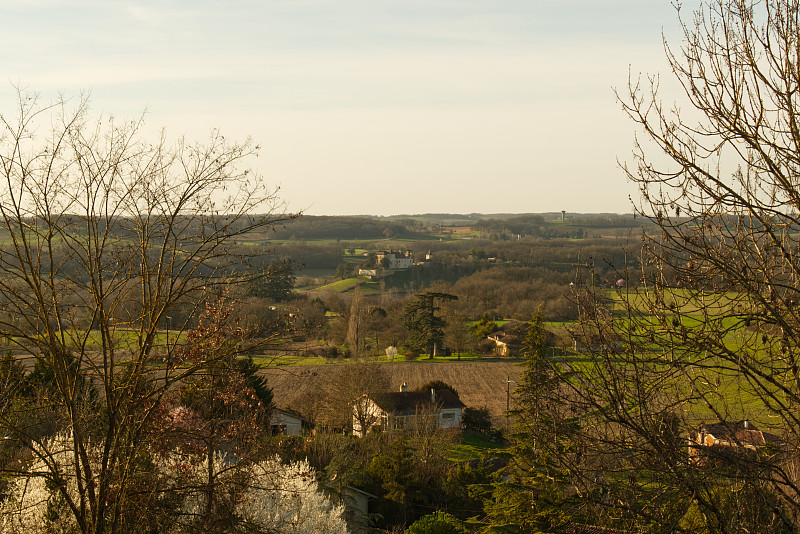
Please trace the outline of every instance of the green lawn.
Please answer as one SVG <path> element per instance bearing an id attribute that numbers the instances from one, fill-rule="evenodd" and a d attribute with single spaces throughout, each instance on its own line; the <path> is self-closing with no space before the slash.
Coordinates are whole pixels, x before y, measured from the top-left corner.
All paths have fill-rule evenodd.
<path id="1" fill-rule="evenodd" d="M 99 330 L 91 330 L 87 332 L 84 330 L 73 330 L 63 332 L 69 346 L 76 348 L 85 343 L 85 350 L 98 350 L 102 349 L 102 342 L 101 335 Z M 138 331 L 119 328 L 112 333 L 118 348 L 124 348 L 129 347 L 133 348 L 138 346 Z M 181 343 L 185 341 L 185 333 L 174 332 L 170 332 L 169 337 L 169 344 Z M 158 331 L 154 337 L 154 344 L 156 347 L 165 345 L 167 340 L 167 334 L 163 331 Z M 3 341 L 4 346 L 16 346 L 13 342 L 7 341 Z"/>
<path id="2" fill-rule="evenodd" d="M 466 430 L 463 434 L 463 438 L 462 442 L 451 447 L 448 453 L 448 459 L 455 462 L 461 462 L 475 459 L 479 459 L 490 453 L 501 453 L 507 448 L 506 444 L 500 443 L 493 441 L 488 437 L 475 431 Z"/>
<path id="3" fill-rule="evenodd" d="M 317 290 L 328 290 L 342 293 L 352 290 L 355 286 L 360 285 L 362 290 L 366 293 L 374 291 L 379 291 L 379 286 L 378 282 L 372 281 L 365 277 L 354 277 L 340 280 L 314 289 Z"/>

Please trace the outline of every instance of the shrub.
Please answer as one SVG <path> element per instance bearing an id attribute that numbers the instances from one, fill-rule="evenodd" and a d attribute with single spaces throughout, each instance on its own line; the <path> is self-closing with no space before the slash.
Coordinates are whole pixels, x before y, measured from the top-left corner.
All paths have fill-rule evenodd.
<path id="1" fill-rule="evenodd" d="M 479 353 L 484 354 L 492 354 L 495 352 L 496 344 L 493 340 L 488 339 L 484 339 L 478 343 L 478 349 Z"/>
<path id="2" fill-rule="evenodd" d="M 488 408 L 474 408 L 468 407 L 464 409 L 463 418 L 463 422 L 466 429 L 480 432 L 485 434 L 491 431 L 491 417 Z"/>
<path id="3" fill-rule="evenodd" d="M 405 533 L 410 534 L 462 534 L 467 532 L 463 522 L 451 515 L 441 511 L 437 511 L 421 518 L 409 526 Z"/>
<path id="4" fill-rule="evenodd" d="M 470 327 L 477 340 L 482 340 L 489 336 L 492 333 L 500 329 L 495 321 L 493 315 L 487 312 L 474 324 Z"/>
<path id="5" fill-rule="evenodd" d="M 440 380 L 434 380 L 428 382 L 416 389 L 419 391 L 430 391 L 431 389 L 438 390 L 448 390 L 454 394 L 458 399 L 459 395 L 456 389 L 452 386 Z"/>

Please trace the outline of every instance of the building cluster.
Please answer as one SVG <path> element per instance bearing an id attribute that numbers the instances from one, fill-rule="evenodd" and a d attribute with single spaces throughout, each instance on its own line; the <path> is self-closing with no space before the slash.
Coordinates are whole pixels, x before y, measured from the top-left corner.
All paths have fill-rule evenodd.
<path id="1" fill-rule="evenodd" d="M 412 251 L 408 250 L 403 251 L 384 250 L 375 253 L 375 259 L 376 267 L 359 269 L 358 275 L 372 278 L 395 272 L 409 269 L 416 265 L 423 265 L 430 261 L 432 257 L 431 252 L 426 253 L 424 259 L 415 257 Z"/>

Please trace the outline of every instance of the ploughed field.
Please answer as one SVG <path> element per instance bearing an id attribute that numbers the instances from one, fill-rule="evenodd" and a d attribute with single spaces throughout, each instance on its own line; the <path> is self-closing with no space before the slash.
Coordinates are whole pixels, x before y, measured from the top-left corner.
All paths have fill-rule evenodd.
<path id="1" fill-rule="evenodd" d="M 398 390 L 403 382 L 407 382 L 409 389 L 413 390 L 433 380 L 441 380 L 455 388 L 462 402 L 469 407 L 489 409 L 495 426 L 505 425 L 504 415 L 507 399 L 507 378 L 511 380 L 511 405 L 513 409 L 513 393 L 522 369 L 518 361 L 495 361 L 411 362 L 397 362 L 376 364 L 384 367 L 390 374 L 393 387 Z M 261 371 L 267 378 L 269 386 L 273 388 L 275 406 L 279 408 L 298 407 L 316 392 L 326 390 L 337 385 L 329 383 L 338 377 L 337 369 L 346 364 L 311 366 L 285 366 L 266 368 Z"/>

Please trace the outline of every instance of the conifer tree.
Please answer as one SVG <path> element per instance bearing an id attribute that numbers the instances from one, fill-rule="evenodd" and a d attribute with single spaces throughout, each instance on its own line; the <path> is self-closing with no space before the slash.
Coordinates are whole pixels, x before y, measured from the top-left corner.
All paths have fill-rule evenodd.
<path id="1" fill-rule="evenodd" d="M 524 359 L 522 378 L 515 391 L 516 408 L 509 412 L 514 421 L 510 435 L 512 459 L 501 482 L 495 483 L 485 507 L 494 528 L 514 532 L 530 532 L 549 531 L 574 519 L 575 512 L 570 501 L 570 491 L 567 487 L 567 476 L 572 460 L 568 437 L 577 422 L 564 411 L 557 393 L 564 388 L 563 375 L 557 363 L 545 357 L 550 334 L 543 325 L 541 308 L 531 318 L 522 343 L 521 353 Z"/>

